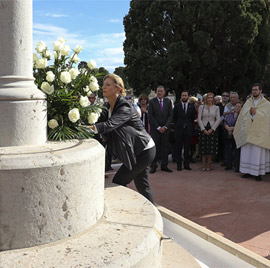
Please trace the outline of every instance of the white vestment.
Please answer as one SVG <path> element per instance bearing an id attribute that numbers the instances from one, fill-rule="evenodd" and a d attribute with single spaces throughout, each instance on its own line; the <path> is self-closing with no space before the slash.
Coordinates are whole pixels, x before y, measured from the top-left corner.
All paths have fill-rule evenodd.
<path id="1" fill-rule="evenodd" d="M 265 175 L 266 172 L 270 172 L 270 150 L 250 143 L 247 143 L 241 147 L 240 164 L 240 171 L 241 173 L 250 174 L 254 176 Z M 257 99 L 259 100 L 254 100 L 254 104 L 256 108 L 259 102 L 260 102 L 261 98 Z"/>
<path id="2" fill-rule="evenodd" d="M 248 143 L 241 147 L 240 164 L 240 171 L 241 173 L 250 174 L 254 176 L 265 175 L 266 172 L 270 172 L 270 151 L 267 149 Z"/>

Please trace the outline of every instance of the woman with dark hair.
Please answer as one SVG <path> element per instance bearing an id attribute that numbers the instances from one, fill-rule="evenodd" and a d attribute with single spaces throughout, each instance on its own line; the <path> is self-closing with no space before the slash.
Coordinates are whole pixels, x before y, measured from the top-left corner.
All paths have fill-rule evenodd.
<path id="1" fill-rule="evenodd" d="M 199 107 L 198 114 L 198 123 L 201 130 L 199 138 L 199 147 L 202 158 L 203 171 L 207 170 L 207 171 L 211 170 L 211 166 L 212 156 L 216 154 L 218 149 L 218 138 L 216 130 L 220 123 L 220 116 L 219 107 L 214 104 L 214 93 L 206 93 L 205 103 Z M 206 165 L 206 159 L 207 161 L 207 168 Z"/>
<path id="2" fill-rule="evenodd" d="M 154 204 L 154 202 L 150 186 L 148 182 L 148 175 L 147 166 L 150 165 L 155 157 L 156 151 L 154 142 L 150 136 L 146 131 L 133 105 L 124 98 L 125 94 L 124 84 L 121 78 L 114 74 L 107 74 L 103 81 L 103 96 L 107 98 L 109 102 L 104 105 L 108 109 L 103 111 L 99 122 L 94 125 L 90 126 L 95 132 L 104 135 L 107 141 L 108 149 L 112 155 L 118 158 L 123 164 L 116 173 L 113 179 L 114 183 L 125 186 L 133 180 L 139 193 L 146 197 L 150 201 Z"/>
<path id="3" fill-rule="evenodd" d="M 149 132 L 150 134 L 150 128 L 148 116 L 148 105 L 149 99 L 147 95 L 146 94 L 142 94 L 139 96 L 138 103 L 139 108 L 140 106 L 141 112 L 141 119 L 144 126 L 148 134 Z"/>

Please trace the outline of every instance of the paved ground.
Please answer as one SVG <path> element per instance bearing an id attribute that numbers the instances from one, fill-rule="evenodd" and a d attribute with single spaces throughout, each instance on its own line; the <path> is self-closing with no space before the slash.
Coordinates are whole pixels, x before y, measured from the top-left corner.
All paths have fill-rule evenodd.
<path id="1" fill-rule="evenodd" d="M 176 163 L 169 163 L 169 167 L 174 171 L 171 174 L 158 169 L 156 173 L 149 175 L 149 179 L 152 189 L 154 197 L 156 203 L 169 209 L 192 221 L 201 225 L 264 257 L 270 259 L 270 175 L 263 176 L 263 181 L 257 182 L 252 179 L 244 179 L 240 177 L 240 173 L 236 173 L 233 171 L 225 171 L 223 167 L 218 163 L 213 163 L 213 171 L 201 171 L 201 163 L 191 164 L 192 171 L 176 171 Z M 114 165 L 115 170 L 109 173 L 108 180 L 112 179 L 114 171 L 117 170 L 117 165 Z M 135 189 L 132 182 L 129 187 Z"/>

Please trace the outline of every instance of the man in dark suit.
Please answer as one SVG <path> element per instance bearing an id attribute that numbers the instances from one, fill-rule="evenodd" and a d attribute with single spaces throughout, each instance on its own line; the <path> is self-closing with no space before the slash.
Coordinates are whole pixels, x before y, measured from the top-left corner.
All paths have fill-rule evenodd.
<path id="1" fill-rule="evenodd" d="M 148 112 L 150 127 L 150 133 L 156 145 L 156 156 L 154 160 L 151 165 L 150 173 L 156 172 L 157 166 L 157 161 L 161 159 L 161 171 L 172 172 L 167 166 L 168 164 L 169 135 L 169 126 L 171 122 L 172 118 L 172 104 L 170 100 L 164 97 L 166 93 L 164 86 L 158 86 L 157 91 L 157 97 L 149 101 L 149 107 Z"/>
<path id="2" fill-rule="evenodd" d="M 177 148 L 177 170 L 180 171 L 182 170 L 182 149 L 184 144 L 184 169 L 191 170 L 189 163 L 190 159 L 189 152 L 190 144 L 193 133 L 193 129 L 192 125 L 195 119 L 196 113 L 194 104 L 188 103 L 189 96 L 187 91 L 183 91 L 181 94 L 181 102 L 176 105 L 173 110 L 173 121 L 175 124 L 175 136 Z"/>

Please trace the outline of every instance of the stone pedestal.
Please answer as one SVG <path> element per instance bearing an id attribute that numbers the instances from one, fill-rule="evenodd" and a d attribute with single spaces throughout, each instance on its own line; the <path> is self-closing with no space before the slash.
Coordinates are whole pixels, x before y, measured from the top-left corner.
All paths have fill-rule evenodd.
<path id="1" fill-rule="evenodd" d="M 27 146 L 5 147 L 0 148 L 0 251 L 28 247 L 43 244 L 65 238 L 88 229 L 100 219 L 104 210 L 104 149 L 97 141 L 93 140 L 64 142 L 60 143 L 51 143 L 41 146 Z"/>

